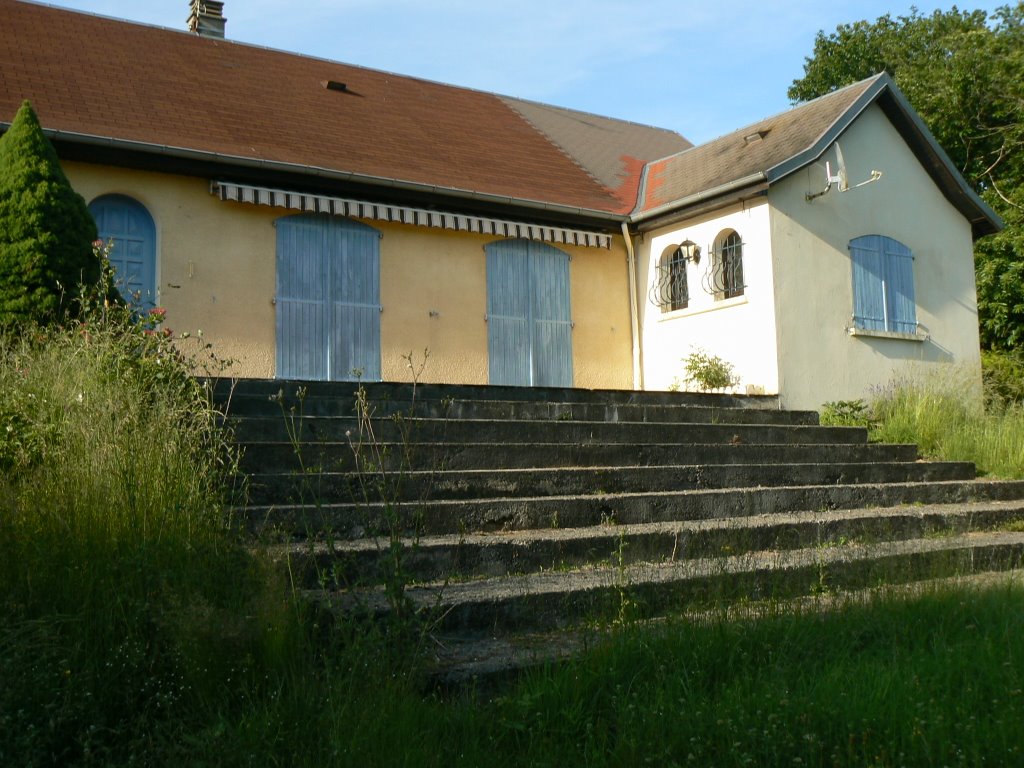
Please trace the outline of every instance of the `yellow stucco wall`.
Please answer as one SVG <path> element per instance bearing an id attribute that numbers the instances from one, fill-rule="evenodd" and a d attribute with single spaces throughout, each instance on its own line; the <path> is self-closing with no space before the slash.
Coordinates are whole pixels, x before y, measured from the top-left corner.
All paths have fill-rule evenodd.
<path id="1" fill-rule="evenodd" d="M 867 397 L 872 386 L 887 383 L 894 375 L 954 363 L 971 382 L 980 385 L 980 361 L 971 231 L 969 223 L 942 195 L 879 108 L 873 105 L 839 138 L 852 186 L 868 178 L 872 169 L 883 171 L 880 181 L 844 193 L 834 190 L 808 204 L 804 194 L 819 191 L 824 187 L 826 158 L 835 166 L 834 150 L 828 150 L 822 161 L 773 187 L 770 193 L 772 249 L 775 261 L 778 345 L 780 352 L 780 388 L 785 406 L 816 408 L 826 401 Z M 849 335 L 853 311 L 852 268 L 847 244 L 855 237 L 870 234 L 884 235 L 900 241 L 912 250 L 917 319 L 928 340 L 920 341 Z"/>
<path id="2" fill-rule="evenodd" d="M 237 376 L 271 376 L 274 365 L 274 275 L 275 241 L 272 211 L 251 206 L 235 206 L 232 215 L 225 215 L 228 204 L 220 202 L 209 193 L 209 182 L 205 179 L 65 162 L 63 167 L 75 189 L 89 202 L 101 195 L 114 193 L 132 196 L 147 208 L 156 224 L 158 303 L 167 310 L 166 325 L 177 333 L 202 331 L 220 358 L 236 360 L 228 372 Z"/>
<path id="3" fill-rule="evenodd" d="M 156 222 L 158 300 L 167 310 L 166 324 L 177 332 L 201 330 L 219 356 L 236 360 L 228 373 L 242 377 L 273 377 L 275 362 L 275 220 L 292 212 L 277 208 L 222 202 L 210 194 L 207 179 L 67 162 L 63 166 L 74 188 L 90 202 L 100 195 L 115 193 L 131 196 L 146 206 Z M 410 380 L 406 356 L 411 353 L 418 368 L 426 349 L 430 354 L 421 381 L 487 384 L 486 263 L 484 247 L 493 237 L 371 221 L 366 223 L 381 232 L 381 332 L 382 378 L 394 381 Z M 625 248 L 619 240 L 610 249 L 563 247 L 570 256 L 571 305 L 573 322 L 574 386 L 589 388 L 632 388 L 632 361 Z"/>

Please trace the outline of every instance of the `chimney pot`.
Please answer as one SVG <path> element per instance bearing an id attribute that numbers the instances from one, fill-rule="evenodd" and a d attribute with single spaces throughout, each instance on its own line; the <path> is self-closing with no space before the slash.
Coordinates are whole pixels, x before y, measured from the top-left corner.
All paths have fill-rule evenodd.
<path id="1" fill-rule="evenodd" d="M 225 26 L 226 20 L 223 15 L 223 8 L 224 2 L 213 0 L 190 0 L 190 14 L 187 22 L 189 31 L 200 36 L 223 39 L 225 35 Z"/>

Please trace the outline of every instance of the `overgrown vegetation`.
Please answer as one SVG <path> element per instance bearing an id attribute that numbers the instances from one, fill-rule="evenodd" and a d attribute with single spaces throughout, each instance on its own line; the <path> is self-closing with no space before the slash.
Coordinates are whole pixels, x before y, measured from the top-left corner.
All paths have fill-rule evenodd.
<path id="1" fill-rule="evenodd" d="M 0 469 L 0 719 L 0 765 L 141 764 L 157 740 L 171 739 L 202 710 L 236 698 L 243 679 L 251 692 L 271 683 L 263 679 L 266 659 L 292 641 L 287 594 L 231 534 L 225 511 L 234 463 L 231 446 L 202 387 L 189 374 L 188 362 L 159 324 L 159 312 L 140 319 L 122 306 L 88 303 L 82 319 L 58 328 L 42 328 L 0 341 Z"/>
<path id="2" fill-rule="evenodd" d="M 915 443 L 924 457 L 956 461 L 973 461 L 980 473 L 1005 478 L 1024 478 L 1024 361 L 1012 353 L 988 352 L 983 354 L 983 393 L 977 393 L 977 380 L 960 369 L 949 367 L 943 372 L 912 373 L 875 388 L 868 400 L 838 401 L 823 404 L 821 415 L 822 424 L 868 427 L 871 440 L 890 443 Z"/>
<path id="3" fill-rule="evenodd" d="M 471 695 L 451 701 L 424 690 L 400 639 L 370 623 L 330 623 L 304 605 L 263 557 L 242 545 L 227 516 L 234 458 L 204 389 L 186 375 L 185 361 L 154 315 L 140 321 L 124 310 L 97 305 L 82 321 L 5 344 L 0 355 L 0 402 L 5 410 L 0 517 L 0 765 L 494 765 L 959 765 L 1018 762 L 1024 743 L 1019 723 L 1024 715 L 1024 623 L 1018 587 L 969 594 L 948 588 L 911 600 L 894 598 L 805 612 L 782 606 L 761 618 L 707 617 L 644 628 L 627 621 L 589 653 L 562 667 L 538 670 L 492 701 Z"/>

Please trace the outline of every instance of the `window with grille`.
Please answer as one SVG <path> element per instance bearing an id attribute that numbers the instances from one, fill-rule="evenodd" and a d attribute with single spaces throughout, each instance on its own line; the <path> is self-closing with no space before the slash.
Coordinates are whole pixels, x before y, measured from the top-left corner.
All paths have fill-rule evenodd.
<path id="1" fill-rule="evenodd" d="M 672 245 L 664 251 L 656 267 L 655 279 L 650 293 L 651 303 L 661 308 L 662 312 L 669 312 L 687 308 L 689 301 L 689 294 L 687 268 L 687 253 L 695 253 L 699 255 L 699 248 L 689 241 L 679 245 Z"/>
<path id="2" fill-rule="evenodd" d="M 712 268 L 713 270 L 714 294 L 717 301 L 743 295 L 744 291 L 743 267 L 742 260 L 743 243 L 738 233 L 731 229 L 719 235 L 714 253 Z"/>

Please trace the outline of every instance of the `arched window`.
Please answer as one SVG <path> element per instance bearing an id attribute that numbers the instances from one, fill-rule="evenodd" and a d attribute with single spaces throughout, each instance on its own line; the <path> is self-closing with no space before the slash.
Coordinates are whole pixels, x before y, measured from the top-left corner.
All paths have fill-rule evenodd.
<path id="1" fill-rule="evenodd" d="M 687 261 L 699 262 L 700 248 L 688 240 L 679 245 L 672 245 L 664 250 L 657 264 L 654 283 L 649 296 L 653 304 L 661 308 L 662 312 L 669 312 L 687 308 L 689 300 Z"/>
<path id="2" fill-rule="evenodd" d="M 156 306 L 158 298 L 156 283 L 156 232 L 153 218 L 142 204 L 130 197 L 118 194 L 109 194 L 96 199 L 88 206 L 97 226 L 99 239 L 114 242 L 109 258 L 115 273 L 115 284 L 124 299 L 143 310 Z"/>
<path id="3" fill-rule="evenodd" d="M 733 230 L 725 230 L 717 237 L 713 256 L 712 273 L 714 294 L 717 301 L 743 295 L 744 289 L 742 254 L 743 245 L 739 234 Z"/>

